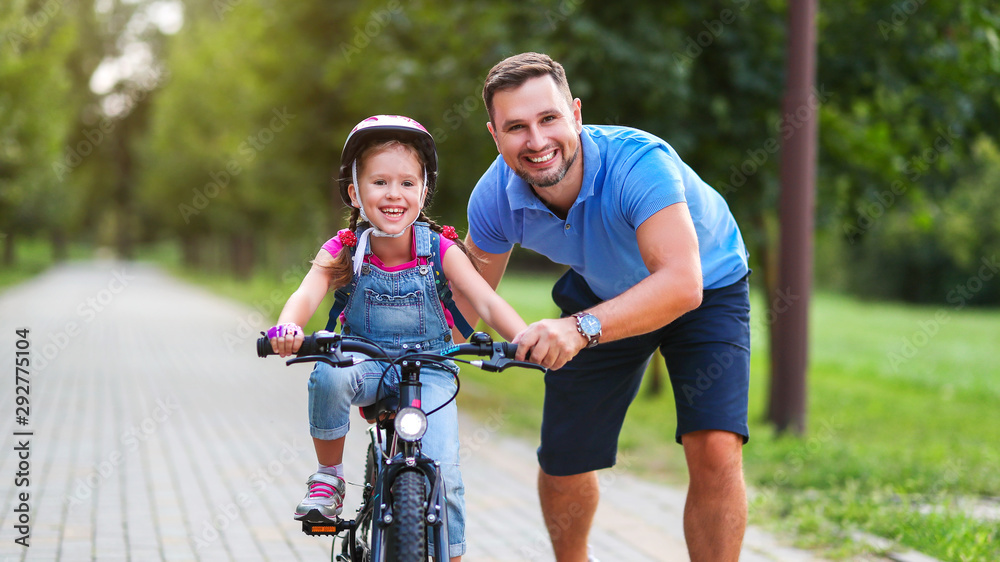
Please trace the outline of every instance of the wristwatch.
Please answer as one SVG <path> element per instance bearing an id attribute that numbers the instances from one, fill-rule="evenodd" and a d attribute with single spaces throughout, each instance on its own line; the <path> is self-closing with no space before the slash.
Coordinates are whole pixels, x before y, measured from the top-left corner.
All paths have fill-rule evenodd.
<path id="1" fill-rule="evenodd" d="M 576 319 L 577 329 L 588 341 L 587 348 L 596 346 L 602 333 L 602 329 L 600 321 L 597 317 L 592 314 L 585 312 L 579 312 L 572 315 Z"/>

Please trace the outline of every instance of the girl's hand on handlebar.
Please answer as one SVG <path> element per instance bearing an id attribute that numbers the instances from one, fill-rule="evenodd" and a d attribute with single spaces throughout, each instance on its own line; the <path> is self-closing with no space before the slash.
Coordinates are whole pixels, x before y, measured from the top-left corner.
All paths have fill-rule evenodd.
<path id="1" fill-rule="evenodd" d="M 557 319 L 546 319 L 533 323 L 515 337 L 511 342 L 518 344 L 516 359 L 520 361 L 528 360 L 553 370 L 561 368 L 574 357 L 586 346 L 587 340 L 577 331 L 575 318 L 569 317 Z"/>
<path id="2" fill-rule="evenodd" d="M 293 323 L 285 323 L 273 327 L 268 330 L 266 334 L 272 347 L 273 351 L 283 357 L 291 355 L 297 352 L 301 346 L 304 340 L 304 333 L 301 327 Z"/>

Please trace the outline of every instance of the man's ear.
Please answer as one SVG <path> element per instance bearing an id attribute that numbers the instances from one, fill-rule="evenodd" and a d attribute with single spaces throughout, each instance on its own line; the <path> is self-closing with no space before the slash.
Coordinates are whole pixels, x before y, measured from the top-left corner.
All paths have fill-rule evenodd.
<path id="1" fill-rule="evenodd" d="M 580 98 L 575 98 L 571 105 L 576 126 L 578 133 L 582 131 L 582 103 Z"/>
<path id="2" fill-rule="evenodd" d="M 359 200 L 358 201 L 357 191 L 353 183 L 348 185 L 347 191 L 353 207 L 357 208 L 361 207 Z"/>
<path id="3" fill-rule="evenodd" d="M 497 135 L 491 121 L 487 121 L 486 125 L 494 141 L 498 151 L 498 153 L 501 152 Z"/>

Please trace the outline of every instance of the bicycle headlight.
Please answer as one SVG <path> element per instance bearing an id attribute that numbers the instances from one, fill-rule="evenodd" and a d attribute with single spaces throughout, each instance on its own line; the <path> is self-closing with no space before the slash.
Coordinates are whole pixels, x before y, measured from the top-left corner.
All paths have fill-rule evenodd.
<path id="1" fill-rule="evenodd" d="M 405 407 L 398 411 L 395 418 L 394 425 L 397 436 L 406 441 L 412 442 L 418 440 L 425 434 L 427 427 L 427 422 L 426 415 L 419 409 L 412 407 Z"/>

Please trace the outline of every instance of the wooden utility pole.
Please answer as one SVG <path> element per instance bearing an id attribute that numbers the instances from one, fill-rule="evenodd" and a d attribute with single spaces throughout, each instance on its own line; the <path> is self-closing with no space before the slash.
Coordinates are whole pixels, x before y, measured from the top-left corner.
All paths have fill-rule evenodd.
<path id="1" fill-rule="evenodd" d="M 781 168 L 779 268 L 775 295 L 771 295 L 774 323 L 772 331 L 771 354 L 772 367 L 769 418 L 779 432 L 790 431 L 801 434 L 806 428 L 806 375 L 808 360 L 808 315 L 812 280 L 817 116 L 820 101 L 815 93 L 815 22 L 818 0 L 791 0 L 789 8 L 789 22 L 787 52 L 787 81 L 783 109 Z"/>

